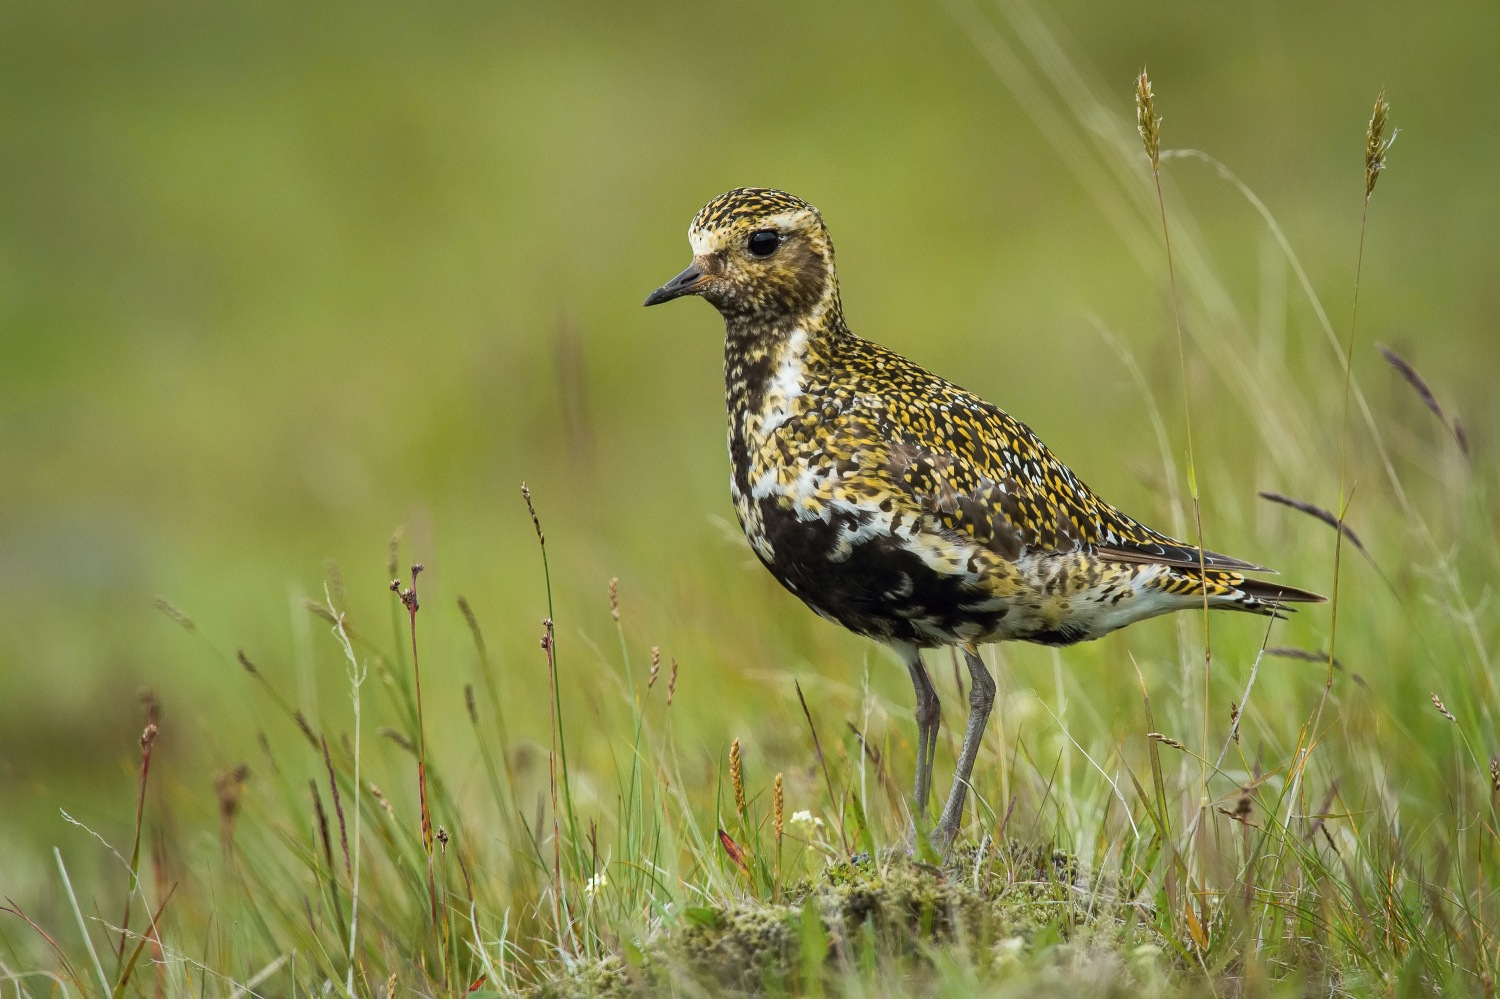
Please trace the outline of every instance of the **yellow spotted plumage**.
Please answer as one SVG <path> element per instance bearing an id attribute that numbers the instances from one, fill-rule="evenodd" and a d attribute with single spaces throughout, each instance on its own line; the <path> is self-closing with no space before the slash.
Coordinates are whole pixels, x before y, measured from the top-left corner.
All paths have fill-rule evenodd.
<path id="1" fill-rule="evenodd" d="M 697 214 L 688 232 L 695 263 L 647 299 L 648 305 L 690 294 L 705 297 L 726 319 L 725 366 L 732 496 L 744 532 L 766 568 L 814 611 L 855 631 L 891 643 L 907 662 L 919 697 L 918 805 L 925 806 L 924 768 L 930 771 L 936 700 L 916 650 L 945 645 L 963 645 L 975 680 L 973 697 L 994 687 L 972 647 L 987 642 L 1021 640 L 1060 645 L 1099 637 L 1140 619 L 1203 604 L 1205 592 L 1210 606 L 1274 614 L 1288 603 L 1322 600 L 1307 591 L 1245 578 L 1261 566 L 1199 549 L 1150 529 L 1101 500 L 1024 425 L 1002 410 L 895 353 L 852 334 L 844 320 L 829 234 L 816 208 L 784 192 L 742 187 L 714 199 Z M 939 825 L 950 836 L 963 805 L 957 786 Z M 988 712 L 975 701 L 969 729 Z"/>

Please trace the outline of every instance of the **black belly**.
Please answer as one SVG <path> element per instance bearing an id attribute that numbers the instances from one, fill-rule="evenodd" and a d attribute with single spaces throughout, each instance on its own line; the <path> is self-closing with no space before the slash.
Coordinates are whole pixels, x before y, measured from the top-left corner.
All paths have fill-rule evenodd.
<path id="1" fill-rule="evenodd" d="M 775 557 L 765 566 L 789 590 L 820 614 L 858 634 L 930 647 L 964 640 L 964 633 L 976 625 L 981 635 L 995 630 L 1006 614 L 1004 609 L 983 612 L 963 609 L 986 599 L 960 577 L 936 572 L 889 534 L 877 534 L 854 545 L 847 558 L 834 561 L 842 533 L 857 531 L 862 522 L 859 514 L 835 512 L 828 521 L 801 519 L 769 498 L 761 503 L 762 525 Z"/>

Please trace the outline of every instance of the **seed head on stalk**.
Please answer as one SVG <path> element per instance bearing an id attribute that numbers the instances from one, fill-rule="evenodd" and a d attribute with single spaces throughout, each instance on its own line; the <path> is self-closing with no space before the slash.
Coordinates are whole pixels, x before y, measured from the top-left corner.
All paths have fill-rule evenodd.
<path id="1" fill-rule="evenodd" d="M 1174 323 L 1177 335 L 1179 360 L 1183 389 L 1184 419 L 1187 447 L 1188 483 L 1193 505 L 1198 555 L 1198 574 L 1201 581 L 1204 653 L 1202 730 L 1203 760 L 1200 780 L 1204 791 L 1199 805 L 1206 808 L 1208 776 L 1207 763 L 1211 664 L 1212 660 L 1208 581 L 1202 524 L 1201 507 L 1196 476 L 1193 441 L 1193 428 L 1185 350 L 1169 228 L 1159 171 L 1161 118 L 1155 113 L 1154 97 L 1148 75 L 1144 68 L 1137 79 L 1136 104 L 1138 129 L 1152 168 L 1166 252 Z"/>
<path id="2" fill-rule="evenodd" d="M 1144 68 L 1137 81 L 1136 105 L 1138 129 L 1146 152 L 1151 161 L 1153 172 L 1159 170 L 1160 147 L 1160 127 L 1163 120 L 1155 114 L 1154 101 L 1150 81 Z"/>
<path id="3" fill-rule="evenodd" d="M 1385 167 L 1385 156 L 1399 133 L 1399 129 L 1393 129 L 1389 138 L 1384 137 L 1389 110 L 1389 106 L 1382 89 L 1376 100 L 1367 129 L 1367 135 L 1365 159 L 1365 198 L 1367 202 L 1373 192 L 1379 176 Z"/>
<path id="4" fill-rule="evenodd" d="M 746 806 L 743 786 L 742 763 L 739 741 L 737 737 L 732 743 L 730 750 L 730 768 L 731 782 L 735 799 L 737 812 L 743 820 Z"/>
<path id="5" fill-rule="evenodd" d="M 784 801 L 783 776 L 779 771 L 774 777 L 773 804 L 774 828 L 778 844 L 783 836 L 784 828 Z"/>

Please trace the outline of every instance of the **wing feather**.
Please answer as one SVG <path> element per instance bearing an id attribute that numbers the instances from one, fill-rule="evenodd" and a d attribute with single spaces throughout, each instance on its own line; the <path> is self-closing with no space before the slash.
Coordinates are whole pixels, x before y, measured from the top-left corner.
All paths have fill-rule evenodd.
<path id="1" fill-rule="evenodd" d="M 849 439 L 851 444 L 884 437 L 882 479 L 924 513 L 941 518 L 945 527 L 968 534 L 981 544 L 1013 560 L 1024 552 L 1068 552 L 1088 547 L 1109 560 L 1194 570 L 1200 567 L 1199 548 L 1152 529 L 1103 501 L 1048 449 L 1030 428 L 998 407 L 874 344 L 866 345 L 881 357 L 883 373 L 909 386 L 900 424 L 861 413 Z M 1268 567 L 1211 551 L 1202 552 L 1202 565 L 1210 570 L 1273 573 Z"/>

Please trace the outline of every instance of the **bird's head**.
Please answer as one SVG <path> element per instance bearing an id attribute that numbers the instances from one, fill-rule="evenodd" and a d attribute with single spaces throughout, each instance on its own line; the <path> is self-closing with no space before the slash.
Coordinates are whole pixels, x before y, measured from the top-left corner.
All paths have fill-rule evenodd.
<path id="1" fill-rule="evenodd" d="M 817 311 L 837 310 L 838 294 L 832 243 L 819 211 L 805 201 L 780 191 L 761 188 L 738 188 L 713 199 L 698 212 L 689 228 L 689 238 L 694 257 L 692 265 L 646 298 L 644 305 L 654 305 L 687 295 L 698 295 L 708 300 L 727 318 L 774 320 L 784 317 L 801 317 Z"/>

